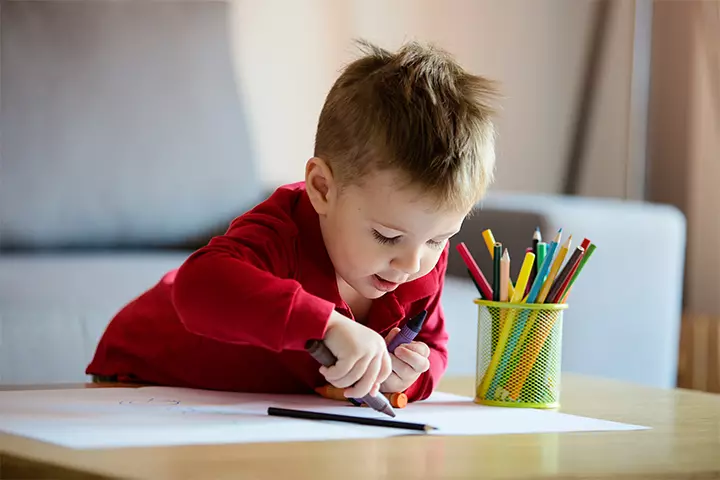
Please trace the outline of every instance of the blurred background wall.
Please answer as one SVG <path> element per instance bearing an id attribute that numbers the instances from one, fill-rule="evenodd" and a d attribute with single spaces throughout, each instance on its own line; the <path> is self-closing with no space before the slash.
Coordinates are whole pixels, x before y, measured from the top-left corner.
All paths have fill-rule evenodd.
<path id="1" fill-rule="evenodd" d="M 273 185 L 302 178 L 305 159 L 311 155 L 315 125 L 325 95 L 342 65 L 355 57 L 351 39 L 361 37 L 393 50 L 406 40 L 431 41 L 454 54 L 468 70 L 500 81 L 504 97 L 499 124 L 497 190 L 557 193 L 561 190 L 577 101 L 582 84 L 586 52 L 593 26 L 594 2 L 567 0 L 482 0 L 416 1 L 306 0 L 301 2 L 237 0 L 233 3 L 233 35 L 239 81 L 248 105 L 263 180 Z M 635 1 L 613 2 L 597 86 L 596 110 L 589 123 L 587 166 L 581 181 L 582 195 L 625 197 L 628 164 L 630 103 L 634 37 Z"/>

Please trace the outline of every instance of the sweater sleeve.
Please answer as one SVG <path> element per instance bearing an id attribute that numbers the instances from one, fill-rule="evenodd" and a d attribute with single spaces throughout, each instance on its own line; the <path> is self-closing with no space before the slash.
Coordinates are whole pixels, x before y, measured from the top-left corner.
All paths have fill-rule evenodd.
<path id="1" fill-rule="evenodd" d="M 307 339 L 324 337 L 328 319 L 334 307 L 333 303 L 309 294 L 292 276 L 295 260 L 295 245 L 297 234 L 295 224 L 281 211 L 252 211 L 235 220 L 226 234 L 213 238 L 208 244 L 191 255 L 178 270 L 173 286 L 172 299 L 176 312 L 188 331 L 222 342 L 253 345 L 274 351 L 303 349 Z"/>
<path id="2" fill-rule="evenodd" d="M 441 298 L 447 266 L 447 261 L 449 250 L 446 248 L 439 260 L 435 270 L 438 275 L 438 289 L 429 299 L 425 308 L 428 313 L 422 329 L 414 340 L 427 344 L 430 350 L 429 359 L 430 367 L 405 391 L 409 401 L 416 401 L 426 399 L 434 390 L 446 370 L 448 361 L 447 343 L 449 337 L 445 328 L 445 319 L 441 304 Z"/>

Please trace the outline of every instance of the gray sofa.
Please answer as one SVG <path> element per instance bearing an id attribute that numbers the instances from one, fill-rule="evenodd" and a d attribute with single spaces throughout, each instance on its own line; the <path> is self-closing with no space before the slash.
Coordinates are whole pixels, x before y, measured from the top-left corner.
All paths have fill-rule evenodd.
<path id="1" fill-rule="evenodd" d="M 156 282 L 164 272 L 179 265 L 192 250 L 223 229 L 229 221 L 255 203 L 271 187 L 258 181 L 251 145 L 228 46 L 228 4 L 221 2 L 98 2 L 2 1 L 0 92 L 2 96 L 0 168 L 0 383 L 74 382 L 86 380 L 84 369 L 107 322 L 122 305 Z M 455 241 L 466 241 L 486 273 L 491 270 L 480 234 L 487 227 L 514 252 L 523 252 L 537 224 L 548 238 L 560 225 L 579 242 L 586 235 L 599 247 L 573 292 L 564 327 L 563 369 L 664 387 L 675 385 L 685 243 L 685 220 L 676 210 L 664 206 L 610 200 L 492 193 L 467 222 Z M 449 375 L 475 373 L 476 293 L 457 254 L 452 256 L 443 299 L 451 339 Z"/>

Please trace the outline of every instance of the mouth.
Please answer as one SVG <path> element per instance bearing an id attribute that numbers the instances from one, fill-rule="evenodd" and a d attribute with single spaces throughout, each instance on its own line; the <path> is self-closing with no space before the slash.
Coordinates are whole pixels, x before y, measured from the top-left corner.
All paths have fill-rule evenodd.
<path id="1" fill-rule="evenodd" d="M 399 282 L 395 282 L 389 281 L 383 278 L 376 274 L 372 277 L 375 288 L 381 291 L 387 292 L 395 290 L 400 284 Z"/>

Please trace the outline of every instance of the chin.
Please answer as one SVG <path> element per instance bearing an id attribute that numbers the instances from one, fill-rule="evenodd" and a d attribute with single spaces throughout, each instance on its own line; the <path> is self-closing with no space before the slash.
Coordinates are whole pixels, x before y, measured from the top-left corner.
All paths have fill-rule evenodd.
<path id="1" fill-rule="evenodd" d="M 363 282 L 362 284 L 356 286 L 352 284 L 353 289 L 363 297 L 367 299 L 372 300 L 379 298 L 385 295 L 388 292 L 377 289 L 371 283 L 367 283 Z"/>
<path id="2" fill-rule="evenodd" d="M 373 300 L 379 298 L 383 296 L 389 292 L 380 291 L 373 288 L 368 289 L 368 291 L 361 292 L 361 293 L 365 298 Z"/>

